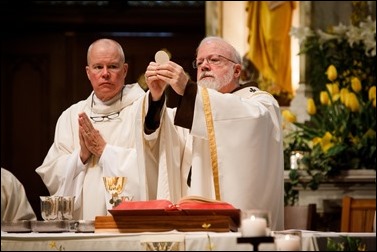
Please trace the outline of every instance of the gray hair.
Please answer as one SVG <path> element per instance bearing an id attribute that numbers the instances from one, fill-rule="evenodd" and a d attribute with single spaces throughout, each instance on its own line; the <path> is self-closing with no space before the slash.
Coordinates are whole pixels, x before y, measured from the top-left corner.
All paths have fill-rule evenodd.
<path id="1" fill-rule="evenodd" d="M 240 55 L 238 51 L 228 42 L 222 38 L 217 36 L 207 36 L 209 37 L 205 37 L 200 43 L 196 51 L 196 55 L 201 46 L 206 43 L 209 42 L 214 41 L 215 43 L 222 44 L 226 50 L 230 53 L 231 56 L 233 61 L 239 64 L 242 64 L 242 60 Z"/>

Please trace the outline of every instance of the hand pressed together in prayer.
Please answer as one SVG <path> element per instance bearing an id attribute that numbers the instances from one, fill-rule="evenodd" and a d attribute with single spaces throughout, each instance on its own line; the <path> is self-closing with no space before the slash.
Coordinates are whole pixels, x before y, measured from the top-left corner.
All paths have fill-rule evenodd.
<path id="1" fill-rule="evenodd" d="M 84 113 L 80 113 L 78 118 L 79 126 L 79 130 L 80 144 L 81 148 L 80 157 L 83 163 L 86 163 L 92 154 L 97 157 L 101 156 L 106 145 L 106 143 L 99 131 L 94 128 L 88 116 Z"/>
<path id="2" fill-rule="evenodd" d="M 189 79 L 184 70 L 181 66 L 171 61 L 164 64 L 159 64 L 154 62 L 150 62 L 145 73 L 146 82 L 150 90 L 152 97 L 154 101 L 160 100 L 161 97 L 168 84 L 174 89 L 174 91 L 180 95 L 183 95 L 187 83 Z"/>
<path id="3" fill-rule="evenodd" d="M 58 117 L 54 140 L 42 165 L 36 169 L 51 195 L 64 195 L 75 196 L 75 210 L 73 216 L 74 220 L 95 220 L 96 216 L 106 216 L 111 205 L 109 201 L 111 195 L 104 190 L 103 181 L 103 176 L 113 176 L 124 177 L 128 179 L 124 192 L 138 200 L 145 200 L 153 197 L 154 181 L 146 181 L 145 166 L 153 168 L 158 166 L 157 162 L 158 158 L 150 149 L 146 149 L 144 154 L 144 140 L 141 134 L 142 126 L 137 119 L 142 117 L 142 108 L 146 92 L 139 83 L 126 83 L 128 68 L 126 61 L 126 55 L 120 43 L 112 39 L 106 38 L 99 38 L 89 45 L 87 50 L 85 72 L 92 87 L 92 91 L 86 98 L 71 105 Z"/>

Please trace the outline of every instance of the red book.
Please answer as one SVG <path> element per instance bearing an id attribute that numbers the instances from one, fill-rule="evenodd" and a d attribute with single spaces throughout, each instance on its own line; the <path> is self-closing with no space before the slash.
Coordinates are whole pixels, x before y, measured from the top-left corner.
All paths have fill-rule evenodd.
<path id="1" fill-rule="evenodd" d="M 237 209 L 229 203 L 205 198 L 198 196 L 186 196 L 180 200 L 175 204 L 168 200 L 158 199 L 160 200 L 138 201 L 124 201 L 114 208 L 107 210 L 114 216 L 168 216 L 175 215 L 198 216 L 227 216 L 231 218 L 235 225 L 239 226 L 240 222 L 240 209 Z"/>

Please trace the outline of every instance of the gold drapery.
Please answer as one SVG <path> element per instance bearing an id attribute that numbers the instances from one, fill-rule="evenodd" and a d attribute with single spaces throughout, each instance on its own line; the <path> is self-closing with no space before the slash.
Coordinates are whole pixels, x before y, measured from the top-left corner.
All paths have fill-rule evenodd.
<path id="1" fill-rule="evenodd" d="M 292 95 L 291 66 L 291 52 L 290 37 L 289 33 L 292 23 L 293 11 L 297 4 L 293 1 L 248 1 L 246 7 L 248 12 L 247 25 L 249 29 L 248 44 L 249 42 L 249 50 L 247 53 L 247 57 L 255 66 L 258 70 L 264 82 L 268 82 L 272 87 L 268 91 L 274 93 L 286 92 Z"/>

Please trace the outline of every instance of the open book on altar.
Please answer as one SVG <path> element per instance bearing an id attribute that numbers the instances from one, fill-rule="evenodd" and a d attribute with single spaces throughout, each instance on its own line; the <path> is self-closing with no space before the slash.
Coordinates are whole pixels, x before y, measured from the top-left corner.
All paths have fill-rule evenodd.
<path id="1" fill-rule="evenodd" d="M 114 217 L 119 216 L 190 216 L 229 216 L 236 226 L 239 226 L 240 222 L 240 209 L 237 209 L 229 203 L 205 198 L 200 196 L 186 196 L 181 199 L 175 204 L 168 200 L 161 199 L 145 201 L 124 201 L 114 208 L 108 210 Z"/>

